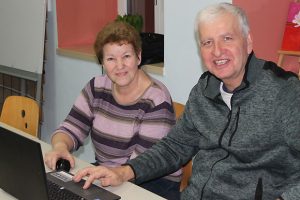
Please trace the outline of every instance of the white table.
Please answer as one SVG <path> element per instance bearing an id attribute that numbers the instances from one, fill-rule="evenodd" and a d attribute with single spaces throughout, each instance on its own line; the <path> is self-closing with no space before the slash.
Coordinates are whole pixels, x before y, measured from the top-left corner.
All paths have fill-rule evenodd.
<path id="1" fill-rule="evenodd" d="M 136 185 L 130 182 L 126 182 L 119 186 L 110 187 L 106 187 L 104 188 L 120 196 L 122 200 L 163 200 L 165 199 L 161 197 Z M 51 149 L 51 145 L 31 136 L 31 135 L 25 133 L 14 128 L 8 126 L 0 122 L 0 126 L 10 129 L 33 140 L 37 141 L 41 144 L 43 155 Z M 69 172 L 74 173 L 80 169 L 87 166 L 91 166 L 91 164 L 79 159 L 75 158 L 76 160 L 76 164 L 74 168 Z M 17 199 L 13 197 L 4 191 L 0 188 L 0 199 L 3 200 L 14 200 Z M 46 171 L 50 171 L 50 169 L 46 166 L 45 165 Z M 20 170 L 22 170 L 21 167 Z"/>

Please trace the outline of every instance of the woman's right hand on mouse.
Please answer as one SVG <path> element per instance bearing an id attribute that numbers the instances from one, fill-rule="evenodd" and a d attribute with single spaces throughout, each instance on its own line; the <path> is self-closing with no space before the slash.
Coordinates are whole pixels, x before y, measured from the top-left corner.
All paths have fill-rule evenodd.
<path id="1" fill-rule="evenodd" d="M 53 145 L 53 149 L 45 154 L 44 159 L 45 164 L 52 170 L 55 170 L 57 160 L 61 159 L 62 158 L 68 160 L 70 163 L 72 169 L 75 165 L 75 160 L 71 153 L 69 151 L 67 145 L 62 142 L 58 142 L 54 144 Z"/>

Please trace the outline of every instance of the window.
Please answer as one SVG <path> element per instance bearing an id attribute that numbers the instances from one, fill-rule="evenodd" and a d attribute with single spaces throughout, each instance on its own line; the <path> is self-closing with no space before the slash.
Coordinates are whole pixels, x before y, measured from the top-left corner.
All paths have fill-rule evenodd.
<path id="1" fill-rule="evenodd" d="M 144 21 L 145 25 L 143 31 L 146 32 L 151 32 L 163 34 L 164 32 L 164 1 L 162 0 L 118 0 L 118 12 L 120 15 L 129 14 L 139 14 L 143 16 Z"/>
<path id="2" fill-rule="evenodd" d="M 57 25 L 58 37 L 58 47 L 57 52 L 61 55 L 97 62 L 97 60 L 93 50 L 93 43 L 98 32 L 106 23 L 115 19 L 119 13 L 120 15 L 129 14 L 141 14 L 144 18 L 144 27 L 143 32 L 153 32 L 163 34 L 163 0 L 88 0 L 90 1 L 82 0 L 57 0 L 56 3 Z M 157 66 L 161 69 L 163 65 L 161 63 Z M 153 72 L 157 74 L 161 72 Z"/>

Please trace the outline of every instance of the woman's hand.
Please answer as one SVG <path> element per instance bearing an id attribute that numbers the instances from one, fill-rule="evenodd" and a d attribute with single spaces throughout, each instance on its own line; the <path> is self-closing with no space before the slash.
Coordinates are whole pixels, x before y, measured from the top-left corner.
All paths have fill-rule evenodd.
<path id="1" fill-rule="evenodd" d="M 113 168 L 109 168 L 101 166 L 91 166 L 93 167 L 89 167 L 79 170 L 72 179 L 76 182 L 79 182 L 83 177 L 87 177 L 87 178 L 83 187 L 85 189 L 87 189 L 95 180 L 99 180 L 102 187 L 103 186 L 116 186 L 122 184 L 122 183 L 131 179 L 135 177 L 133 171 L 130 166 L 124 166 Z"/>
<path id="2" fill-rule="evenodd" d="M 70 163 L 72 169 L 75 165 L 75 162 L 74 157 L 73 157 L 64 143 L 56 143 L 53 147 L 53 149 L 45 154 L 44 160 L 46 165 L 52 170 L 55 170 L 56 166 L 56 163 L 58 159 L 62 158 L 68 160 Z"/>

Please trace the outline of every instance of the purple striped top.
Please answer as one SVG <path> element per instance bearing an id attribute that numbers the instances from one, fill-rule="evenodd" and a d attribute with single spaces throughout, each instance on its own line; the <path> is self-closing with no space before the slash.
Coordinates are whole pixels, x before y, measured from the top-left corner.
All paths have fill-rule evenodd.
<path id="1" fill-rule="evenodd" d="M 175 114 L 173 109 L 171 97 L 166 87 L 158 80 L 151 78 L 152 84 L 137 101 L 129 105 L 120 105 L 114 98 L 112 92 L 112 81 L 106 75 L 95 77 L 88 82 L 76 100 L 69 114 L 60 126 L 54 133 L 61 132 L 68 134 L 73 139 L 75 151 L 83 144 L 85 138 L 90 135 L 95 151 L 95 156 L 98 163 L 105 166 L 118 166 L 125 163 L 128 160 L 134 158 L 143 152 L 167 134 L 171 128 L 175 123 Z M 180 181 L 181 169 L 166 178 L 176 181 Z"/>

